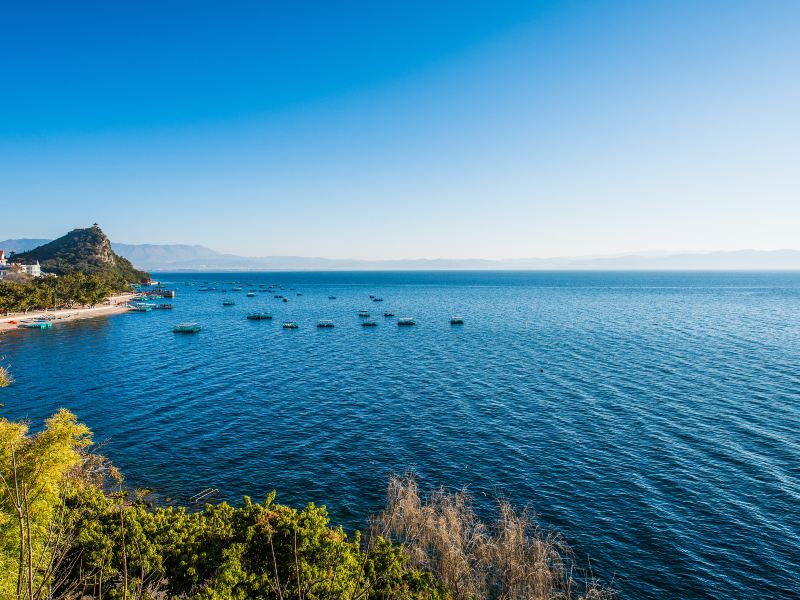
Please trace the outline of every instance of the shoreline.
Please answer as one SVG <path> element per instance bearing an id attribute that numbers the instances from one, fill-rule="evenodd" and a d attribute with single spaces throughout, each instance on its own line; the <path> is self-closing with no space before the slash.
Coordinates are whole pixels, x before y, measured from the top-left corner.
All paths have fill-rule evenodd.
<path id="1" fill-rule="evenodd" d="M 127 293 L 109 297 L 105 303 L 91 308 L 80 308 L 53 310 L 33 311 L 26 313 L 18 313 L 6 316 L 0 316 L 0 332 L 17 329 L 22 322 L 39 317 L 52 317 L 54 322 L 65 322 L 107 316 L 127 312 L 127 302 L 137 295 L 133 293 Z"/>

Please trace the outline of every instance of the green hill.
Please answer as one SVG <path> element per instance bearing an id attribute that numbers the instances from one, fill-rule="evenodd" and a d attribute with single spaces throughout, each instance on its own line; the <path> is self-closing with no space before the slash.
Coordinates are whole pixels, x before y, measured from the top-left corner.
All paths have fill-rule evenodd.
<path id="1" fill-rule="evenodd" d="M 78 272 L 89 274 L 105 275 L 112 279 L 127 283 L 138 282 L 149 279 L 148 273 L 135 269 L 131 262 L 115 253 L 108 238 L 97 224 L 89 228 L 72 230 L 64 236 L 23 253 L 17 254 L 12 258 L 16 262 L 39 262 L 43 271 L 60 275 Z"/>

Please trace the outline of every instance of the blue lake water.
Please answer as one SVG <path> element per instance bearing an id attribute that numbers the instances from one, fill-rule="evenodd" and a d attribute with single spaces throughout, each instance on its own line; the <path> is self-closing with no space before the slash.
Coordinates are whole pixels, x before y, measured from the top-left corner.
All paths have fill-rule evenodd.
<path id="1" fill-rule="evenodd" d="M 0 393 L 3 417 L 41 420 L 61 405 L 75 411 L 105 443 L 102 450 L 124 471 L 130 485 L 154 487 L 163 495 L 184 499 L 208 486 L 220 489 L 220 499 L 261 498 L 275 488 L 280 501 L 298 506 L 310 500 L 327 505 L 334 520 L 354 529 L 382 505 L 387 475 L 413 468 L 424 485 L 469 486 L 483 507 L 498 495 L 537 510 L 544 525 L 561 530 L 584 565 L 589 557 L 595 574 L 617 586 L 623 598 L 800 598 L 800 273 L 455 273 L 397 273 L 163 274 L 158 277 L 179 291 L 173 310 L 62 324 L 49 331 L 16 331 L 0 337 L 0 354 L 13 370 L 16 385 Z M 199 292 L 202 282 L 231 290 L 233 281 L 282 284 L 286 304 L 265 292 Z M 198 335 L 174 335 L 172 325 L 189 319 L 204 325 Z M 416 327 L 400 328 L 383 310 L 417 319 Z M 379 326 L 360 327 L 357 310 L 370 309 Z M 275 321 L 246 321 L 246 313 L 270 309 Z M 334 329 L 316 329 L 317 319 L 334 319 Z M 452 313 L 466 318 L 463 327 L 448 324 Z M 299 322 L 298 330 L 281 329 L 283 319 Z M 237 301 L 233 308 L 220 305 L 226 297 Z M 383 303 L 371 303 L 369 293 L 385 298 Z"/>

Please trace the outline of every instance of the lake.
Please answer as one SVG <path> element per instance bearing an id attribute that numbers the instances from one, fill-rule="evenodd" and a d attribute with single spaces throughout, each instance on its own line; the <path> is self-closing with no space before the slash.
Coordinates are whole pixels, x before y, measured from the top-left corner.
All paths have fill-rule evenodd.
<path id="1" fill-rule="evenodd" d="M 17 382 L 0 393 L 3 417 L 41 420 L 63 405 L 78 414 L 131 485 L 154 487 L 159 496 L 184 500 L 207 487 L 219 489 L 218 500 L 262 499 L 275 488 L 280 502 L 326 504 L 334 520 L 351 529 L 363 527 L 368 514 L 381 509 L 388 475 L 413 469 L 424 486 L 469 487 L 483 512 L 500 496 L 536 510 L 543 525 L 562 531 L 580 560 L 627 598 L 798 598 L 800 591 L 800 273 L 355 272 L 312 273 L 158 274 L 177 294 L 173 309 L 61 324 L 48 331 L 16 331 L 0 336 L 0 352 Z M 175 335 L 171 327 L 181 321 L 198 321 L 204 330 L 195 335 Z M 416 327 L 400 327 L 384 311 L 415 318 Z M 272 311 L 274 321 L 248 321 L 245 315 L 256 310 Z M 363 328 L 356 312 L 368 309 L 379 326 Z M 281 285 L 282 291 L 259 292 L 259 283 Z M 333 319 L 335 328 L 316 329 L 318 319 Z M 453 313 L 465 317 L 462 327 L 449 324 Z M 298 330 L 282 329 L 283 320 L 297 321 Z M 241 283 L 242 292 L 231 292 L 233 279 Z M 235 306 L 222 307 L 222 299 L 235 299 Z M 205 281 L 217 291 L 200 291 Z"/>

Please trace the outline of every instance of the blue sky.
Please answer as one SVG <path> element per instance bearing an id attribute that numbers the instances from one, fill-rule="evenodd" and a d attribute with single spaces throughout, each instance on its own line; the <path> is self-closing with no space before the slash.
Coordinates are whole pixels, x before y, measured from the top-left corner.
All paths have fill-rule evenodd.
<path id="1" fill-rule="evenodd" d="M 493 258 L 599 254 L 647 250 L 770 249 L 800 246 L 800 3 L 790 1 L 596 2 L 375 2 L 153 2 L 5 3 L 0 13 L 0 237 L 51 237 L 97 221 L 116 242 L 199 243 L 224 251 L 252 255 L 285 254 L 350 258 L 480 257 Z"/>

